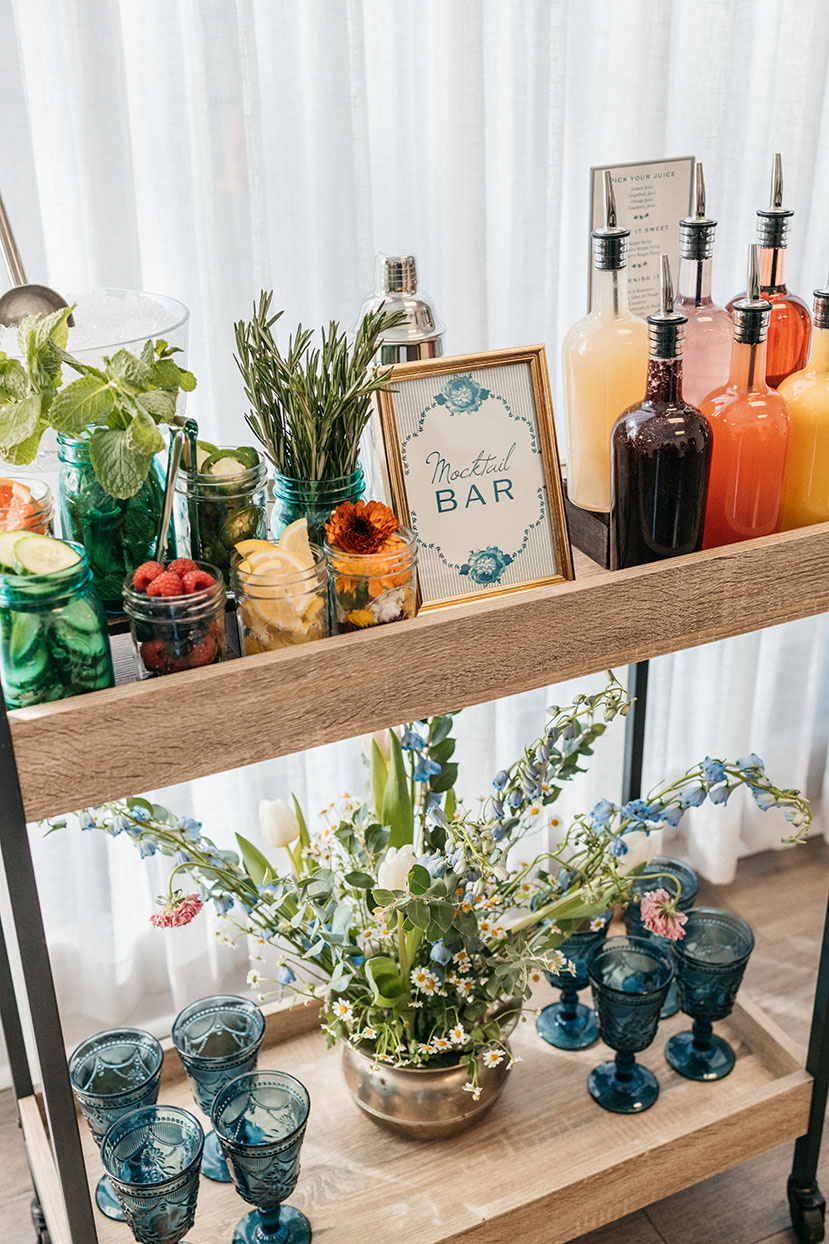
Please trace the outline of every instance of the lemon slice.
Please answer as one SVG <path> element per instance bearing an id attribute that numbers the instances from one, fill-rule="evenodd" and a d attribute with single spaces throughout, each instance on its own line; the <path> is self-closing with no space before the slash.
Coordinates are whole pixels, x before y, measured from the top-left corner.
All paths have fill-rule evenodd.
<path id="1" fill-rule="evenodd" d="M 235 548 L 241 557 L 247 558 L 251 552 L 259 551 L 272 551 L 276 549 L 278 545 L 263 539 L 247 539 L 236 543 Z"/>
<path id="2" fill-rule="evenodd" d="M 303 517 L 295 521 L 285 528 L 279 540 L 279 547 L 296 557 L 300 560 L 304 569 L 310 569 L 314 563 L 314 558 L 309 543 L 307 519 Z"/>
<path id="3" fill-rule="evenodd" d="M 291 553 L 281 548 L 274 548 L 268 553 L 263 551 L 250 553 L 246 559 L 251 566 L 255 578 L 261 577 L 271 579 L 293 579 L 304 574 L 308 567 L 298 558 Z"/>

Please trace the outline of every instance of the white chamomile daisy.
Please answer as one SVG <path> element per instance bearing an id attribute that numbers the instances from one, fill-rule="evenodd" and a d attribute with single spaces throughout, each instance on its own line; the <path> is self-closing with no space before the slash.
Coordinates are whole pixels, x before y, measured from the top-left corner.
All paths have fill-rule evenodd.
<path id="1" fill-rule="evenodd" d="M 449 1051 L 451 1048 L 451 1043 L 446 1037 L 434 1037 L 432 1040 L 432 1047 L 435 1052 L 442 1053 Z"/>
<path id="2" fill-rule="evenodd" d="M 427 968 L 420 967 L 412 969 L 410 976 L 411 983 L 418 989 L 424 988 L 431 975 Z"/>
<path id="3" fill-rule="evenodd" d="M 500 1049 L 495 1048 L 484 1051 L 482 1058 L 484 1067 L 492 1068 L 497 1067 L 503 1060 L 506 1054 Z"/>
<path id="4" fill-rule="evenodd" d="M 367 1024 L 363 1029 L 360 1035 L 361 1039 L 368 1040 L 372 1040 L 376 1039 L 377 1034 L 373 1027 Z"/>
<path id="5" fill-rule="evenodd" d="M 596 932 L 601 931 L 604 927 L 604 920 L 600 915 L 592 919 L 589 924 L 589 930 Z"/>
<path id="6" fill-rule="evenodd" d="M 335 1017 L 346 1023 L 350 1023 L 352 1019 L 352 1008 L 351 1003 L 344 999 L 339 999 L 332 1005 L 332 1011 Z"/>
<path id="7" fill-rule="evenodd" d="M 464 1045 L 468 1039 L 463 1026 L 464 1025 L 458 1024 L 450 1030 L 450 1039 L 457 1045 Z"/>
<path id="8" fill-rule="evenodd" d="M 427 1043 L 419 1043 L 417 1047 L 417 1052 L 422 1055 L 430 1055 L 433 1051 L 431 1045 Z"/>
<path id="9" fill-rule="evenodd" d="M 482 1091 L 480 1086 L 476 1086 L 470 1081 L 465 1083 L 463 1087 L 464 1091 L 470 1092 L 473 1096 L 473 1100 L 477 1101 L 480 1097 Z"/>
<path id="10" fill-rule="evenodd" d="M 246 978 L 248 986 L 255 989 L 261 982 L 261 975 L 257 969 L 251 969 Z"/>
<path id="11" fill-rule="evenodd" d="M 465 997 L 469 996 L 472 992 L 473 988 L 473 981 L 466 979 L 460 981 L 458 984 L 457 989 L 460 996 Z"/>

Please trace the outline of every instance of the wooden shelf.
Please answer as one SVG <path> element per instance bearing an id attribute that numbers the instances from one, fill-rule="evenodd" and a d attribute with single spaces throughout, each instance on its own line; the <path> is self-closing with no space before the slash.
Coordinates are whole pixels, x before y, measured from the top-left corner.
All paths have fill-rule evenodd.
<path id="1" fill-rule="evenodd" d="M 829 523 L 815 526 L 620 572 L 608 572 L 577 554 L 576 581 L 453 608 L 361 634 L 355 634 L 12 712 L 12 734 L 27 817 L 38 818 L 249 764 L 441 711 L 450 710 L 829 610 Z"/>
<path id="2" fill-rule="evenodd" d="M 512 1073 L 499 1103 L 479 1126 L 455 1138 L 426 1145 L 382 1132 L 356 1109 L 343 1083 L 338 1051 L 326 1052 L 313 1008 L 270 1013 L 260 1065 L 295 1073 L 310 1090 L 312 1105 L 299 1183 L 290 1201 L 309 1215 L 315 1241 L 348 1244 L 397 1238 L 408 1244 L 502 1244 L 509 1238 L 528 1244 L 561 1244 L 805 1132 L 812 1083 L 785 1035 L 745 998 L 728 1021 L 718 1027 L 739 1053 L 735 1070 L 725 1081 L 699 1085 L 682 1079 L 667 1066 L 663 1052 L 666 1038 L 689 1024 L 681 1014 L 661 1026 L 655 1042 L 640 1058 L 659 1078 L 662 1092 L 656 1105 L 640 1117 L 608 1115 L 587 1096 L 587 1071 L 609 1054 L 601 1043 L 577 1054 L 552 1050 L 537 1037 L 531 1016 L 510 1041 L 523 1060 Z M 201 1180 L 196 1226 L 189 1235 L 202 1244 L 227 1244 L 234 1224 L 247 1209 L 232 1187 Z M 196 1111 L 179 1063 L 168 1047 L 159 1100 Z M 130 1244 L 129 1230 L 96 1214 L 100 1244 Z M 42 1142 L 30 1148 L 38 1188 L 50 1187 L 49 1152 Z M 82 1123 L 91 1189 L 101 1175 L 99 1151 Z M 538 992 L 540 1005 L 553 998 L 547 985 Z"/>

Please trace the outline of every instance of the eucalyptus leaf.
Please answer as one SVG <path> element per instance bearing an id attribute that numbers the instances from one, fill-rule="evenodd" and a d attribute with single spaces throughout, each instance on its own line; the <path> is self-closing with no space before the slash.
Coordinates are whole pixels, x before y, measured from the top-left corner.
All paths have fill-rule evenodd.
<path id="1" fill-rule="evenodd" d="M 406 914 L 413 926 L 424 931 L 426 930 L 429 924 L 430 916 L 430 907 L 424 899 L 420 898 L 415 898 L 408 903 L 406 907 Z"/>
<path id="2" fill-rule="evenodd" d="M 425 893 L 430 887 L 432 883 L 431 875 L 425 867 L 418 864 L 413 865 L 408 874 L 407 880 L 409 892 L 413 895 L 420 895 Z"/>
<path id="3" fill-rule="evenodd" d="M 345 874 L 343 879 L 346 884 L 358 889 L 370 889 L 374 883 L 374 878 L 370 875 L 356 869 Z"/>
<path id="4" fill-rule="evenodd" d="M 442 793 L 451 789 L 455 784 L 458 774 L 458 763 L 451 762 L 443 766 L 442 772 L 429 779 L 429 785 L 431 790 L 436 793 Z"/>
<path id="5" fill-rule="evenodd" d="M 430 738 L 430 745 L 439 744 L 447 738 L 451 732 L 453 724 L 453 719 L 451 715 L 442 715 L 433 719 Z"/>

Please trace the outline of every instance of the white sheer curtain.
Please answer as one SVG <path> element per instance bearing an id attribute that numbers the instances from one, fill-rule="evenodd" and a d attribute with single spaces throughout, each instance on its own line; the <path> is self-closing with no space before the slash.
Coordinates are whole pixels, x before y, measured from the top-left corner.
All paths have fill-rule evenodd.
<path id="1" fill-rule="evenodd" d="M 6 0 L 0 7 L 0 185 L 31 279 L 75 291 L 100 284 L 170 292 L 192 308 L 190 362 L 200 381 L 189 407 L 212 440 L 243 436 L 243 396 L 232 359 L 232 322 L 247 312 L 260 287 L 273 288 L 287 326 L 338 319 L 352 325 L 379 249 L 411 251 L 444 319 L 451 352 L 544 341 L 556 391 L 559 339 L 584 306 L 589 165 L 694 153 L 705 163 L 710 209 L 719 219 L 714 291 L 723 301 L 740 286 L 756 208 L 766 200 L 772 151 L 783 151 L 787 202 L 795 209 L 789 264 L 790 285 L 806 295 L 826 275 L 829 186 L 829 25 L 824 0 L 677 0 L 655 4 L 650 0 L 418 0 Z M 159 862 L 141 863 L 123 842 L 63 832 L 44 841 L 32 830 L 43 902 L 69 1037 L 127 1018 L 160 1027 L 196 990 L 243 985 L 248 951 L 216 946 L 209 918 L 167 937 L 150 929 L 146 918 L 165 875 Z M 811 620 L 661 660 L 653 666 L 648 777 L 679 769 L 703 753 L 759 751 L 787 784 L 806 784 L 819 803 L 827 757 L 825 623 Z M 255 835 L 255 801 L 295 790 L 311 810 L 361 781 L 359 747 L 355 741 L 158 794 L 178 810 L 204 816 L 208 833 L 229 846 L 235 829 Z M 472 796 L 542 723 L 544 705 L 571 690 L 558 688 L 472 710 L 459 720 L 465 791 Z M 714 818 L 698 814 L 681 848 L 714 880 L 728 880 L 740 852 L 776 844 L 780 825 L 737 800 Z M 619 789 L 619 733 L 603 740 L 589 779 L 580 779 L 561 806 L 565 814 Z M 256 704 L 245 719 L 227 729 L 256 730 Z"/>

